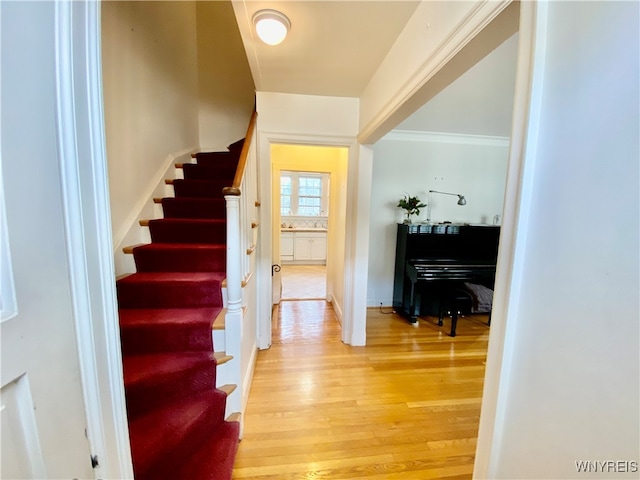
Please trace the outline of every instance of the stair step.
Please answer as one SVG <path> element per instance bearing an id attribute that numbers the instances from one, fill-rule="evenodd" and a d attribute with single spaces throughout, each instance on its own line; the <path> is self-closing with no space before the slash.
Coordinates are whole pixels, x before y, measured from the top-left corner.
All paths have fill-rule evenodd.
<path id="1" fill-rule="evenodd" d="M 226 422 L 239 422 L 241 419 L 241 413 L 239 412 L 234 412 L 225 419 Z"/>
<path id="2" fill-rule="evenodd" d="M 127 246 L 123 247 L 123 253 L 128 254 L 133 254 L 134 249 L 138 247 L 144 246 L 146 244 L 140 243 L 139 244 L 135 244 L 130 246 Z"/>
<path id="3" fill-rule="evenodd" d="M 226 327 L 225 323 L 226 319 L 226 308 L 222 308 L 216 317 L 214 321 L 212 326 L 212 330 L 219 331 L 223 331 Z"/>
<path id="4" fill-rule="evenodd" d="M 221 173 L 224 172 L 224 175 L 228 175 L 232 174 L 234 176 L 237 169 L 238 163 L 238 157 L 228 156 L 230 157 L 219 157 L 203 156 L 198 158 L 195 164 L 204 167 L 212 167 L 219 168 Z"/>
<path id="5" fill-rule="evenodd" d="M 236 430 L 228 428 L 237 424 L 223 422 L 227 394 L 217 389 L 212 389 L 194 395 L 182 402 L 171 403 L 156 409 L 152 409 L 129 422 L 129 431 L 134 468 L 135 479 L 176 478 L 186 478 L 175 474 L 179 467 L 204 443 L 212 442 L 216 445 L 225 443 L 226 441 L 237 442 Z M 220 457 L 216 461 L 223 461 Z"/>
<path id="6" fill-rule="evenodd" d="M 140 225 L 149 227 L 152 241 L 159 243 L 177 243 L 200 244 L 226 244 L 226 220 L 218 219 L 192 219 L 171 218 L 167 219 L 140 220 Z"/>
<path id="7" fill-rule="evenodd" d="M 222 351 L 220 352 L 214 352 L 214 357 L 217 363 L 217 365 L 222 365 L 232 360 L 234 357 L 223 352 Z"/>
<path id="8" fill-rule="evenodd" d="M 239 158 L 239 152 L 220 151 L 218 152 L 200 152 L 192 154 L 192 158 L 196 159 L 197 163 L 202 164 L 210 164 L 219 165 L 227 163 L 237 163 Z"/>
<path id="9" fill-rule="evenodd" d="M 187 273 L 179 272 L 155 272 L 151 273 L 144 272 L 132 274 L 121 279 L 116 282 L 119 304 L 120 308 L 177 308 L 222 306 L 221 284 L 225 276 L 223 273 L 209 272 L 191 272 Z"/>
<path id="10" fill-rule="evenodd" d="M 218 320 L 222 317 L 222 329 L 224 329 L 224 309 L 220 307 L 207 307 L 203 308 L 149 308 L 119 309 L 121 343 L 123 355 L 184 351 L 201 351 L 210 352 L 214 350 L 211 332 L 218 324 Z"/>
<path id="11" fill-rule="evenodd" d="M 175 197 L 200 198 L 223 198 L 222 189 L 226 187 L 230 186 L 231 182 L 227 180 L 203 180 L 181 179 L 174 179 L 172 180 L 165 180 L 165 183 L 173 185 L 174 189 Z"/>
<path id="12" fill-rule="evenodd" d="M 128 355 L 123 358 L 123 367 L 126 396 L 127 410 L 130 419 L 147 412 L 152 405 L 156 408 L 177 401 L 184 400 L 195 394 L 215 388 L 217 363 L 213 352 L 173 352 L 141 355 Z"/>
<path id="13" fill-rule="evenodd" d="M 232 384 L 225 384 L 217 389 L 223 392 L 228 396 L 236 390 L 237 386 L 238 385 Z"/>
<path id="14" fill-rule="evenodd" d="M 201 244 L 167 243 L 152 243 L 144 245 L 136 245 L 131 250 L 135 258 L 136 267 L 138 272 L 224 272 L 226 268 L 226 245 Z"/>
<path id="15" fill-rule="evenodd" d="M 226 219 L 226 201 L 222 198 L 186 198 L 166 197 L 164 198 L 154 198 L 154 203 L 162 205 L 163 209 L 164 218 L 193 218 Z"/>
<path id="16" fill-rule="evenodd" d="M 214 435 L 187 459 L 185 463 L 180 466 L 174 478 L 179 479 L 218 480 L 231 480 L 234 460 L 237 452 L 239 431 L 240 426 L 239 421 L 225 421 L 217 430 Z"/>
<path id="17" fill-rule="evenodd" d="M 236 162 L 226 162 L 218 165 L 211 163 L 201 163 L 199 160 L 198 163 L 192 164 L 183 164 L 183 174 L 185 179 L 204 180 L 225 180 L 230 183 L 232 182 L 237 168 Z"/>
<path id="18" fill-rule="evenodd" d="M 244 145 L 245 139 L 246 138 L 242 138 L 232 143 L 227 147 L 229 151 L 234 152 L 240 153 Z"/>

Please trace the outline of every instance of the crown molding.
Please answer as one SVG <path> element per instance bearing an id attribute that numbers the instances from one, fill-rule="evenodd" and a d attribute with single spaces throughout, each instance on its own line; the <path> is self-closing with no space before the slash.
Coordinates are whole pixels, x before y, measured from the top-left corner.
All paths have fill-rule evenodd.
<path id="1" fill-rule="evenodd" d="M 459 144 L 489 146 L 508 147 L 510 143 L 510 137 L 451 133 L 433 132 L 401 130 L 392 130 L 380 140 L 386 140 L 412 142 L 450 143 Z"/>

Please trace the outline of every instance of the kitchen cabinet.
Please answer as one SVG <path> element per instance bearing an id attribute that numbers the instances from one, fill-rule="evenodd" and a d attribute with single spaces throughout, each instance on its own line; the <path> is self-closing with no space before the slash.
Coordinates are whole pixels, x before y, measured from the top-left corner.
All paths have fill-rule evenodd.
<path id="1" fill-rule="evenodd" d="M 294 260 L 299 261 L 309 260 L 322 261 L 326 261 L 326 233 L 314 232 L 298 232 L 295 234 L 294 255 Z"/>
<path id="2" fill-rule="evenodd" d="M 281 261 L 284 263 L 294 263 L 303 264 L 307 263 L 320 264 L 326 263 L 327 251 L 327 238 L 326 231 L 319 232 L 315 231 L 303 231 L 281 232 Z"/>
<path id="3" fill-rule="evenodd" d="M 280 257 L 282 262 L 293 261 L 294 259 L 294 232 L 281 232 L 280 251 Z"/>

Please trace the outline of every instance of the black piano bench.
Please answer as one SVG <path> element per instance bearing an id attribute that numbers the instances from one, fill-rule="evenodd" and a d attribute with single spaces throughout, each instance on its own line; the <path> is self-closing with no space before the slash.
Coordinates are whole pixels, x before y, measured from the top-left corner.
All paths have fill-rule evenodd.
<path id="1" fill-rule="evenodd" d="M 438 326 L 443 326 L 443 320 L 446 311 L 451 317 L 451 325 L 450 336 L 455 338 L 458 316 L 462 314 L 468 314 L 471 312 L 472 304 L 472 300 L 468 292 L 460 288 L 456 288 L 447 299 L 443 299 L 440 303 L 438 323 Z"/>

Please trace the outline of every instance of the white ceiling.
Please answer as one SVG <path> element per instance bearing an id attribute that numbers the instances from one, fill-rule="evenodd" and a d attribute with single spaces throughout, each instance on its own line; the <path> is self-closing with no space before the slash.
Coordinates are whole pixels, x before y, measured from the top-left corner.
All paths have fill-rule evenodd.
<path id="1" fill-rule="evenodd" d="M 271 2 L 256 0 L 232 0 L 233 7 L 257 91 L 333 96 L 360 97 L 372 76 L 417 7 L 418 1 L 395 0 L 391 1 L 365 0 L 348 1 L 336 0 L 288 0 Z M 508 136 L 510 131 L 515 74 L 517 33 L 437 95 L 423 107 L 399 125 L 396 129 L 484 135 Z M 252 14 L 263 8 L 275 9 L 285 14 L 291 21 L 291 30 L 283 43 L 277 46 L 267 46 L 257 39 L 251 20 Z"/>
<path id="2" fill-rule="evenodd" d="M 420 2 L 403 0 L 385 1 L 271 1 L 238 0 L 232 2 L 257 91 L 332 96 L 359 97 L 381 62 Z M 274 9 L 283 13 L 291 20 L 291 30 L 282 45 L 268 46 L 257 39 L 251 20 L 254 13 L 264 8 Z"/>

